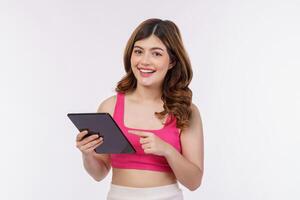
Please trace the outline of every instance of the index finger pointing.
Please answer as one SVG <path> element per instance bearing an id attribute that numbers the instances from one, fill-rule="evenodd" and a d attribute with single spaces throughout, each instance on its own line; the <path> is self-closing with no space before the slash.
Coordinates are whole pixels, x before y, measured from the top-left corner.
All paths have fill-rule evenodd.
<path id="1" fill-rule="evenodd" d="M 130 130 L 128 132 L 142 137 L 146 137 L 150 136 L 151 133 L 142 131 Z"/>

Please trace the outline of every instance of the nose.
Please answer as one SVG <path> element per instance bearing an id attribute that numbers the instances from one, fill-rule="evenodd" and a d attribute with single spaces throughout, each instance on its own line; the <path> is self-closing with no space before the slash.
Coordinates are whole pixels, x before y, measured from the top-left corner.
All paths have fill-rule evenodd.
<path id="1" fill-rule="evenodd" d="M 148 53 L 144 53 L 146 54 L 143 54 L 140 61 L 142 65 L 149 65 L 150 63 L 150 59 Z"/>

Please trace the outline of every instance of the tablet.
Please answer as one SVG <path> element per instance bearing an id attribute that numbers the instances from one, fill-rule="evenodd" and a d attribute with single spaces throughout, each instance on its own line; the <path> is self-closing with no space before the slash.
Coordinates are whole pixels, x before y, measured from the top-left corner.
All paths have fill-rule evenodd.
<path id="1" fill-rule="evenodd" d="M 103 138 L 103 143 L 95 149 L 96 153 L 122 154 L 127 154 L 136 152 L 134 148 L 109 113 L 68 113 L 67 115 L 69 118 L 80 132 L 86 130 L 88 131 L 88 136 L 93 134 L 97 134 Z"/>

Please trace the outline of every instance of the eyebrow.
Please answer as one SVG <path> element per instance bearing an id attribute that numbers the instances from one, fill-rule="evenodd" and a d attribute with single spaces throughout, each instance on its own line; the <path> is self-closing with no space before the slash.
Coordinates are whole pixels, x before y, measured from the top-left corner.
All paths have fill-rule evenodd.
<path id="1" fill-rule="evenodd" d="M 152 50 L 159 50 L 164 51 L 162 48 L 158 47 L 153 47 L 149 49 Z M 135 45 L 134 48 L 136 47 L 142 49 L 143 49 L 143 48 L 137 45 Z"/>

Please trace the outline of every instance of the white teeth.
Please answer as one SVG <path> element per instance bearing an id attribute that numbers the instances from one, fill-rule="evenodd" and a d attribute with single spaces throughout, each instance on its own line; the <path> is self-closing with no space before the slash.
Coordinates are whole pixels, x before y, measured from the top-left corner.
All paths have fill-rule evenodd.
<path id="1" fill-rule="evenodd" d="M 140 69 L 141 72 L 148 73 L 152 73 L 156 71 L 152 70 Z"/>

